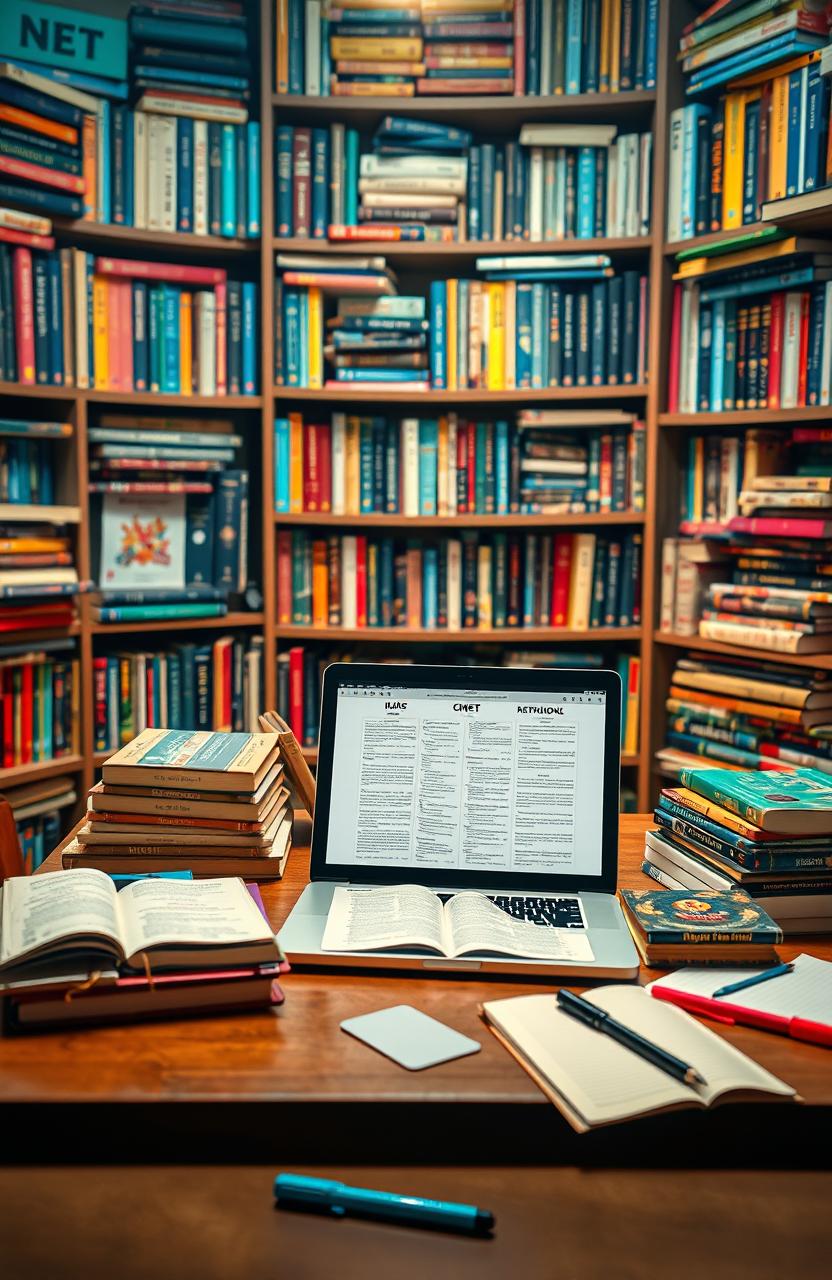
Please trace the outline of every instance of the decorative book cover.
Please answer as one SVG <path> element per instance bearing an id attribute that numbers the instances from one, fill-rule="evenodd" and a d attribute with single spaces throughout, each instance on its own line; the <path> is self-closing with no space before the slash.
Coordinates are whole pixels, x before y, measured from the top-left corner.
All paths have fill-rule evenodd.
<path id="1" fill-rule="evenodd" d="M 780 771 L 738 771 L 723 769 L 686 769 L 680 771 L 680 780 L 683 786 L 713 801 L 757 826 L 787 833 L 832 832 L 832 781 L 828 775 L 812 768 L 798 769 L 791 774 Z"/>
<path id="2" fill-rule="evenodd" d="M 782 942 L 782 932 L 776 923 L 742 890 L 707 891 L 625 890 L 620 893 L 627 916 L 638 929 L 647 943 L 654 944 L 748 943 L 773 944 Z"/>
<path id="3" fill-rule="evenodd" d="M 185 494 L 134 495 L 111 493 L 105 495 L 103 501 L 99 582 L 103 589 L 161 587 L 183 587 L 185 582 Z"/>

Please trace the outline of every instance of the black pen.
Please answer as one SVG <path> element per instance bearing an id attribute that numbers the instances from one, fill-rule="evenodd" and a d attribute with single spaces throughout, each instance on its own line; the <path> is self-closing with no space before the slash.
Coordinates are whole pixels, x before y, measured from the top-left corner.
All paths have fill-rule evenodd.
<path id="1" fill-rule="evenodd" d="M 566 989 L 560 989 L 557 994 L 558 1005 L 564 1012 L 612 1038 L 672 1076 L 689 1085 L 707 1083 L 696 1069 L 626 1026 L 590 1002 Z"/>

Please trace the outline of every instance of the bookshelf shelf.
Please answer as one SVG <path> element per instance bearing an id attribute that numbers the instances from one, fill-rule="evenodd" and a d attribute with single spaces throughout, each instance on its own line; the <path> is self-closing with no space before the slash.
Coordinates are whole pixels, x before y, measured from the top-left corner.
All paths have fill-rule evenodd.
<path id="1" fill-rule="evenodd" d="M 514 131 L 529 120 L 574 122 L 612 119 L 623 124 L 648 120 L 657 101 L 655 91 L 628 91 L 618 93 L 565 95 L 542 97 L 500 95 L 486 96 L 422 96 L 409 98 L 387 97 L 306 96 L 272 95 L 272 106 L 286 119 L 344 118 L 353 126 L 372 126 L 381 115 L 428 116 L 433 119 L 503 134 Z"/>
<path id="2" fill-rule="evenodd" d="M 164 620 L 109 623 L 91 622 L 90 627 L 93 636 L 133 634 L 147 633 L 148 629 L 157 627 L 162 631 L 222 630 L 262 626 L 264 619 L 263 612 L 231 612 L 222 617 L 202 618 L 175 618 Z"/>
<path id="3" fill-rule="evenodd" d="M 229 395 L 211 396 L 197 395 L 185 396 L 178 394 L 119 392 L 104 390 L 89 390 L 78 394 L 91 403 L 122 404 L 137 407 L 176 407 L 199 410 L 203 409 L 250 410 L 261 409 L 263 401 L 260 395 L 251 396 Z"/>
<path id="4" fill-rule="evenodd" d="M 2 381 L 0 385 L 0 396 L 40 399 L 62 400 L 69 403 L 75 400 L 80 393 L 74 388 L 58 387 L 39 385 L 29 385 L 16 382 Z"/>
<path id="5" fill-rule="evenodd" d="M 660 632 L 655 632 L 653 639 L 655 644 L 684 649 L 689 651 L 706 652 L 732 657 L 772 661 L 811 670 L 832 670 L 832 653 L 822 654 L 789 654 L 742 646 L 738 646 L 694 636 L 683 636 Z"/>
<path id="6" fill-rule="evenodd" d="M 33 650 L 37 650 L 38 646 L 47 640 L 55 640 L 76 637 L 82 634 L 82 625 L 79 619 L 65 626 L 53 627 L 42 627 L 12 631 L 3 633 L 5 643 L 11 644 L 28 643 L 32 645 Z"/>
<path id="7" fill-rule="evenodd" d="M 202 236 L 189 233 L 144 230 L 126 226 L 79 221 L 63 222 L 56 219 L 54 223 L 54 235 L 58 241 L 106 247 L 109 243 L 119 249 L 140 246 L 156 249 L 173 249 L 177 253 L 223 255 L 257 255 L 260 250 L 260 239 L 238 239 L 212 235 Z"/>
<path id="8" fill-rule="evenodd" d="M 643 254 L 650 249 L 652 242 L 650 236 L 622 238 L 567 239 L 536 242 L 521 240 L 443 242 L 373 241 L 368 240 L 331 243 L 327 240 L 315 239 L 274 237 L 271 246 L 276 253 L 333 254 L 348 257 L 353 255 L 380 254 L 393 261 L 406 262 L 413 258 L 417 259 L 418 268 L 434 262 L 440 263 L 472 260 L 478 257 L 500 255 L 526 255 L 576 253 L 624 253 Z"/>
<path id="9" fill-rule="evenodd" d="M 661 413 L 658 417 L 659 427 L 703 427 L 714 428 L 747 425 L 764 427 L 770 425 L 788 424 L 815 421 L 830 421 L 832 417 L 832 406 L 814 406 L 810 407 L 772 410 L 758 410 L 754 409 L 717 412 L 683 413 Z"/>
<path id="10" fill-rule="evenodd" d="M 763 206 L 763 225 L 776 224 L 781 230 L 798 235 L 817 235 L 828 236 L 832 235 L 832 187 L 825 186 L 782 201 L 777 201 Z M 779 204 L 786 208 L 778 208 Z"/>
<path id="11" fill-rule="evenodd" d="M 0 792 L 13 785 L 43 780 L 66 773 L 80 773 L 84 767 L 84 760 L 81 755 L 73 754 L 54 759 L 29 763 L 0 770 Z"/>
<path id="12" fill-rule="evenodd" d="M 275 388 L 275 397 L 283 401 L 304 401 L 345 405 L 378 404 L 430 404 L 438 406 L 445 404 L 492 404 L 521 405 L 584 401 L 616 401 L 622 399 L 645 399 L 649 391 L 644 384 L 614 386 L 500 390 L 492 391 L 487 389 L 433 390 L 426 392 L 364 389 L 357 385 L 345 384 L 343 388 Z"/>
<path id="13" fill-rule="evenodd" d="M 289 639 L 326 639 L 332 642 L 350 642 L 403 641 L 409 643 L 441 644 L 445 643 L 476 644 L 500 644 L 512 640 L 515 646 L 527 643 L 613 643 L 640 640 L 643 632 L 640 626 L 623 628 L 600 628 L 590 631 L 573 631 L 548 627 L 528 627 L 489 629 L 473 628 L 457 631 L 440 628 L 430 630 L 401 627 L 371 627 L 351 629 L 293 625 L 285 625 L 277 623 L 275 635 Z"/>
<path id="14" fill-rule="evenodd" d="M 324 513 L 274 513 L 275 520 L 280 526 L 338 528 L 347 526 L 376 528 L 418 530 L 445 530 L 523 528 L 579 527 L 641 525 L 645 523 L 644 512 L 597 513 L 531 514 L 479 514 L 452 516 L 405 516 L 400 514 L 370 513 L 347 515 Z"/>

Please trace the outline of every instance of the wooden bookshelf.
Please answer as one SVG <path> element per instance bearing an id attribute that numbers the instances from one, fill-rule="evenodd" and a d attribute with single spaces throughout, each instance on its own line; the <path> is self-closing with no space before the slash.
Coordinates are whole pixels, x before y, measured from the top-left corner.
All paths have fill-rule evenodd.
<path id="1" fill-rule="evenodd" d="M 446 628 L 372 627 L 348 629 L 277 623 L 274 634 L 289 641 L 317 639 L 338 643 L 372 643 L 396 641 L 425 644 L 497 644 L 520 648 L 529 643 L 556 645 L 560 643 L 581 644 L 590 647 L 600 644 L 639 641 L 642 637 L 642 627 L 598 628 L 588 631 L 579 631 L 548 627 L 474 628 L 451 630 Z"/>
<path id="2" fill-rule="evenodd" d="M 657 94 L 652 91 L 630 91 L 612 94 L 606 93 L 534 97 L 501 95 L 485 96 L 424 96 L 409 98 L 374 97 L 323 97 L 271 95 L 271 104 L 280 118 L 289 121 L 342 119 L 354 127 L 371 126 L 386 114 L 425 116 L 440 121 L 495 134 L 512 132 L 528 121 L 551 121 L 574 122 L 614 121 L 628 127 L 638 123 L 649 124 L 657 101 Z"/>
<path id="3" fill-rule="evenodd" d="M 337 388 L 275 388 L 275 395 L 282 401 L 305 401 L 359 406 L 372 403 L 411 405 L 429 404 L 438 407 L 453 404 L 503 404 L 516 406 L 584 402 L 605 402 L 625 400 L 645 400 L 648 389 L 642 384 L 598 387 L 591 386 L 532 389 L 498 390 L 474 389 L 417 391 L 364 389 L 358 384 L 346 384 Z"/>
<path id="4" fill-rule="evenodd" d="M 456 263 L 463 265 L 479 257 L 544 255 L 568 253 L 590 253 L 643 256 L 652 246 L 651 237 L 572 239 L 535 242 L 520 240 L 498 241 L 428 242 L 370 240 L 330 243 L 324 239 L 272 238 L 272 247 L 275 253 L 334 254 L 348 257 L 357 253 L 381 255 L 405 268 L 414 260 L 413 270 L 436 264 L 452 266 Z"/>
<path id="5" fill-rule="evenodd" d="M 149 247 L 155 252 L 162 250 L 174 250 L 177 257 L 182 255 L 197 256 L 209 254 L 213 256 L 229 255 L 236 258 L 243 254 L 258 255 L 261 247 L 259 238 L 241 239 L 211 235 L 201 236 L 189 233 L 153 231 L 112 224 L 102 224 L 80 220 L 68 221 L 55 218 L 53 226 L 54 237 L 62 244 L 68 243 L 118 251 L 138 247 Z"/>
<path id="6" fill-rule="evenodd" d="M 829 422 L 832 415 L 832 409 L 829 405 L 799 408 L 773 409 L 756 409 L 713 412 L 681 413 L 660 413 L 659 418 L 659 427 L 709 428 L 717 431 L 721 427 L 729 428 L 735 426 L 757 426 L 761 427 L 816 422 Z"/>
<path id="7" fill-rule="evenodd" d="M 664 632 L 655 632 L 653 641 L 656 645 L 691 651 L 712 653 L 727 657 L 756 658 L 811 670 L 832 670 L 832 653 L 820 654 L 794 654 L 782 653 L 764 649 L 734 645 L 697 636 L 682 636 Z"/>
<path id="8" fill-rule="evenodd" d="M 452 516 L 411 516 L 373 513 L 346 515 L 323 513 L 274 513 L 274 519 L 279 526 L 323 528 L 359 527 L 416 530 L 452 530 L 504 528 L 529 529 L 550 528 L 555 521 L 560 528 L 641 526 L 645 523 L 645 514 L 641 512 L 606 512 L 600 513 L 528 514 L 511 514 L 501 515 L 479 514 Z"/>

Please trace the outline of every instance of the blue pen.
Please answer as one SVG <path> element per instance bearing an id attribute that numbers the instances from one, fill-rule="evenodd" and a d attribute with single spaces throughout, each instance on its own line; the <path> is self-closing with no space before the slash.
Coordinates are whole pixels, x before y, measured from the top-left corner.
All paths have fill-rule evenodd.
<path id="1" fill-rule="evenodd" d="M 337 1181 L 284 1173 L 275 1177 L 274 1194 L 279 1205 L 287 1207 L 319 1208 L 337 1215 L 353 1214 L 366 1217 L 379 1218 L 398 1223 L 442 1228 L 476 1234 L 487 1234 L 494 1226 L 494 1214 L 471 1205 L 440 1201 L 351 1186 Z"/>
<path id="2" fill-rule="evenodd" d="M 783 975 L 792 971 L 793 963 L 784 963 L 731 984 L 724 986 L 713 992 L 712 999 L 737 992 L 766 981 L 772 978 Z"/>

